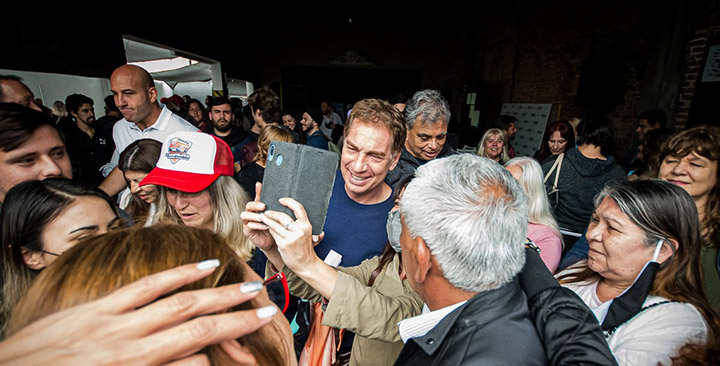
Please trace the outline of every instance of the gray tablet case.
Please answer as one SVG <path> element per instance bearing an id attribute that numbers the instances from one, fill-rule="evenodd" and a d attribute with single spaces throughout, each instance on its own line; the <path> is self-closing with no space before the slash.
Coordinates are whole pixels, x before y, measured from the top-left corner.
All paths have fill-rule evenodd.
<path id="1" fill-rule="evenodd" d="M 319 235 L 323 229 L 338 166 L 338 157 L 336 153 L 308 146 L 291 143 L 272 141 L 269 146 L 261 196 L 261 201 L 265 204 L 267 209 L 286 213 L 295 219 L 294 215 L 291 210 L 278 202 L 279 198 L 288 197 L 292 198 L 303 204 L 313 228 L 313 235 Z"/>

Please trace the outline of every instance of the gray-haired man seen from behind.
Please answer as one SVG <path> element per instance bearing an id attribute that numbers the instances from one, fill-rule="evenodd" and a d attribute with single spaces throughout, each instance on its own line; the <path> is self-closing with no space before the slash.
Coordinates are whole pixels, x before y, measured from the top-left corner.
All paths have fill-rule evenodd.
<path id="1" fill-rule="evenodd" d="M 455 153 L 446 142 L 448 126 L 451 115 L 450 109 L 447 102 L 438 91 L 428 89 L 416 92 L 406 105 L 404 115 L 407 127 L 407 137 L 397 166 L 389 172 L 386 178 L 386 183 L 393 186 L 403 177 L 413 174 L 418 167 L 433 159 L 449 156 Z"/>
<path id="2" fill-rule="evenodd" d="M 401 200 L 402 224 L 402 263 L 410 284 L 425 302 L 430 312 L 400 322 L 400 334 L 406 343 L 397 360 L 396 365 L 425 365 L 433 364 L 456 365 L 547 365 L 544 350 L 530 317 L 526 297 L 519 285 L 517 277 L 525 262 L 525 234 L 527 223 L 527 200 L 522 188 L 504 168 L 490 160 L 470 154 L 462 154 L 432 161 L 418 168 L 415 179 L 408 186 Z"/>

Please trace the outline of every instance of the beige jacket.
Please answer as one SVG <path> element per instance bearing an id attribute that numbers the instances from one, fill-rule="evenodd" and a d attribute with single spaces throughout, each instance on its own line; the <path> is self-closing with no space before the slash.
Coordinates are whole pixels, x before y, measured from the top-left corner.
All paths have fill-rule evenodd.
<path id="1" fill-rule="evenodd" d="M 397 323 L 402 320 L 420 314 L 423 302 L 410 286 L 407 280 L 401 281 L 399 275 L 400 256 L 395 255 L 393 259 L 376 278 L 372 287 L 367 286 L 371 273 L 378 265 L 380 257 L 371 258 L 354 267 L 338 267 L 338 278 L 324 314 L 323 325 L 339 328 L 343 328 L 355 333 L 355 339 L 352 347 L 350 365 L 392 365 L 403 346 Z M 287 276 L 291 294 L 316 302 L 322 301 L 322 296 L 296 275 L 286 266 L 283 271 Z"/>

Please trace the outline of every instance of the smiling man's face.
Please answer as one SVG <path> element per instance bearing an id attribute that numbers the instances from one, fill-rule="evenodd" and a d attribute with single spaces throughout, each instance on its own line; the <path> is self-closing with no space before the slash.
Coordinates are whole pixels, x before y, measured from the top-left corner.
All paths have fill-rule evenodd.
<path id="1" fill-rule="evenodd" d="M 359 203 L 363 203 L 377 196 L 378 192 L 383 189 L 384 180 L 389 170 L 394 168 L 399 158 L 399 153 L 392 155 L 393 135 L 389 128 L 381 124 L 368 123 L 356 118 L 347 132 L 344 143 L 340 167 L 345 184 L 345 189 L 351 199 Z"/>

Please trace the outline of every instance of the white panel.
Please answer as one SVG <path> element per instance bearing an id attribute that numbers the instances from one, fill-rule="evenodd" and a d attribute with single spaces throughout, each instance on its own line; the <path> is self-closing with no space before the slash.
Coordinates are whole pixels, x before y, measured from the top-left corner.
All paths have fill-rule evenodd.
<path id="1" fill-rule="evenodd" d="M 204 82 L 186 82 L 180 83 L 174 88 L 175 93 L 181 96 L 188 95 L 204 104 L 206 96 L 212 95 L 212 81 L 206 81 Z"/>
<path id="2" fill-rule="evenodd" d="M 508 115 L 515 116 L 518 120 L 516 127 L 518 131 L 512 143 L 516 152 L 516 156 L 532 156 L 541 145 L 543 135 L 551 110 L 552 104 L 532 104 L 510 103 L 503 103 L 500 115 Z"/>

